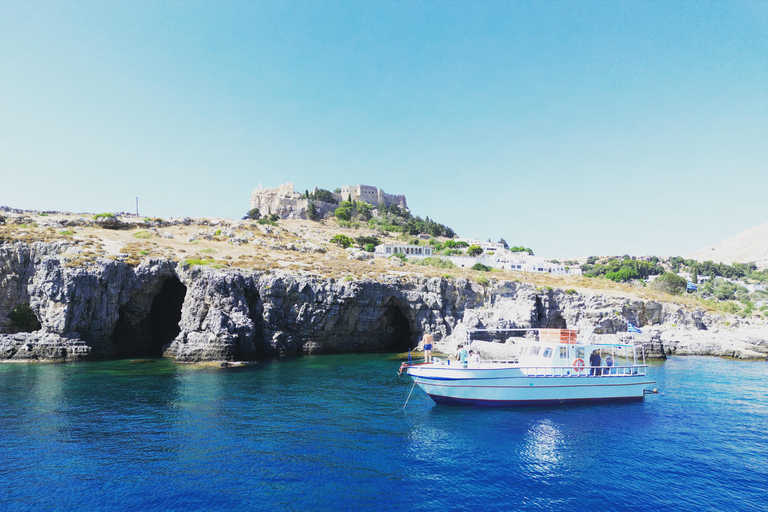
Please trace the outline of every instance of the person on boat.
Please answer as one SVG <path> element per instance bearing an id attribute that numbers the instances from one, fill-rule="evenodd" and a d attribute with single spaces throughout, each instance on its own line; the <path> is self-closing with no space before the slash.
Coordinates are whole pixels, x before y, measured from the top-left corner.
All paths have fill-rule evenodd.
<path id="1" fill-rule="evenodd" d="M 611 373 L 611 368 L 613 365 L 613 361 L 611 356 L 609 353 L 606 358 L 606 373 L 609 374 Z"/>
<path id="2" fill-rule="evenodd" d="M 424 354 L 425 362 L 431 362 L 431 353 L 433 346 L 433 338 L 429 332 L 425 332 L 422 339 Z"/>
<path id="3" fill-rule="evenodd" d="M 463 346 L 465 345 L 460 345 L 459 358 L 463 365 L 467 366 L 466 365 L 468 358 L 468 354 L 467 349 Z"/>
<path id="4" fill-rule="evenodd" d="M 590 371 L 589 375 L 594 376 L 597 372 L 597 368 L 600 364 L 600 357 L 596 349 L 591 354 L 589 359 L 590 365 Z"/>

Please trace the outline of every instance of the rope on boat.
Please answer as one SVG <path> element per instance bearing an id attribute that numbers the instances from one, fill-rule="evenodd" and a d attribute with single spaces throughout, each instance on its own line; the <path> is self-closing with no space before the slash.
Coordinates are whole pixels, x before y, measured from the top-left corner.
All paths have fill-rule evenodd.
<path id="1" fill-rule="evenodd" d="M 413 390 L 415 388 L 416 382 L 414 381 L 413 385 L 406 400 L 405 405 L 404 403 L 403 410 L 404 410 L 409 400 Z"/>

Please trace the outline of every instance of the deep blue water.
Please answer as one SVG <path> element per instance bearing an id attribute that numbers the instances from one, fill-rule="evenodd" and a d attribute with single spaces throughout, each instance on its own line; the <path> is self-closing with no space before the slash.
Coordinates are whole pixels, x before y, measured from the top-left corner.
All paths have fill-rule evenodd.
<path id="1" fill-rule="evenodd" d="M 493 410 L 437 406 L 417 388 L 403 411 L 411 380 L 395 375 L 399 363 L 386 356 L 314 356 L 237 368 L 199 368 L 157 360 L 146 363 L 123 361 L 70 364 L 0 364 L 0 510 L 472 510 L 476 511 L 541 510 L 768 510 L 768 364 L 695 357 L 671 359 L 650 368 L 660 392 L 641 403 L 535 409 Z"/>

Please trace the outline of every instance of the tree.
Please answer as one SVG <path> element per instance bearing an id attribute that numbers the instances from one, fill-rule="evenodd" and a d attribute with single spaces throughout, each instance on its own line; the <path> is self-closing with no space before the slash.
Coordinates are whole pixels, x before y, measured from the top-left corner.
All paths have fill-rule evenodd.
<path id="1" fill-rule="evenodd" d="M 243 220 L 257 220 L 261 218 L 261 216 L 260 212 L 258 208 L 254 208 L 250 210 L 249 210 L 245 216 L 244 215 Z"/>
<path id="2" fill-rule="evenodd" d="M 354 204 L 358 215 L 367 221 L 371 219 L 373 215 L 373 207 L 371 204 L 363 202 L 358 202 Z"/>
<path id="3" fill-rule="evenodd" d="M 492 268 L 488 266 L 484 265 L 480 263 L 477 263 L 471 267 L 471 270 L 488 272 L 492 270 Z"/>
<path id="4" fill-rule="evenodd" d="M 480 246 L 476 245 L 472 245 L 467 249 L 467 253 L 471 256 L 475 257 L 478 256 L 483 253 L 483 250 Z"/>
<path id="5" fill-rule="evenodd" d="M 698 275 L 696 270 L 695 267 L 692 271 L 691 277 L 691 281 L 693 284 L 697 284 L 698 282 Z"/>
<path id="6" fill-rule="evenodd" d="M 374 247 L 381 244 L 381 240 L 374 236 L 360 236 L 355 238 L 355 242 L 359 247 L 363 248 L 369 245 L 373 245 Z M 368 252 L 373 252 L 372 250 Z"/>
<path id="7" fill-rule="evenodd" d="M 332 204 L 336 204 L 337 202 L 333 195 L 330 191 L 323 189 L 317 189 L 313 195 L 312 193 L 312 199 L 323 202 Z"/>
<path id="8" fill-rule="evenodd" d="M 498 242 L 498 244 L 501 244 L 504 248 L 505 249 L 509 249 L 509 248 L 508 244 L 504 238 L 500 238 L 500 239 Z"/>
<path id="9" fill-rule="evenodd" d="M 345 249 L 351 246 L 353 242 L 353 240 L 345 235 L 341 234 L 336 234 L 329 242 L 336 244 Z"/>
<path id="10" fill-rule="evenodd" d="M 307 215 L 310 220 L 317 220 L 319 213 L 314 203 L 315 202 L 310 201 L 307 210 Z"/>
<path id="11" fill-rule="evenodd" d="M 341 188 L 335 188 L 334 191 L 334 193 L 339 194 L 341 193 Z"/>
<path id="12" fill-rule="evenodd" d="M 685 291 L 687 284 L 686 280 L 673 273 L 664 273 L 653 282 L 651 286 L 660 291 L 674 295 L 682 294 Z"/>
<path id="13" fill-rule="evenodd" d="M 351 220 L 353 209 L 351 202 L 343 201 L 335 211 L 334 214 L 336 218 L 342 220 L 347 221 Z"/>

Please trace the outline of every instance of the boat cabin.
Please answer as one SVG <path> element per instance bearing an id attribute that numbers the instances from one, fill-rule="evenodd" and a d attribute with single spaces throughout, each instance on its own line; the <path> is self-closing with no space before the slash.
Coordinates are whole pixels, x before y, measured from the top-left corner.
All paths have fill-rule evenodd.
<path id="1" fill-rule="evenodd" d="M 539 339 L 522 342 L 518 359 L 520 368 L 556 368 L 564 375 L 607 375 L 624 374 L 626 368 L 645 364 L 644 355 L 641 352 L 642 362 L 638 362 L 637 346 L 629 343 L 596 343 L 589 340 L 589 335 L 584 338 L 577 338 L 576 331 L 561 329 L 540 329 L 539 334 Z M 590 357 L 594 350 L 600 355 L 600 364 L 594 367 L 590 362 Z"/>

